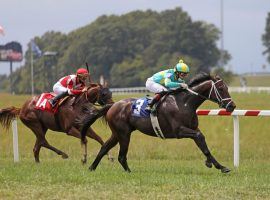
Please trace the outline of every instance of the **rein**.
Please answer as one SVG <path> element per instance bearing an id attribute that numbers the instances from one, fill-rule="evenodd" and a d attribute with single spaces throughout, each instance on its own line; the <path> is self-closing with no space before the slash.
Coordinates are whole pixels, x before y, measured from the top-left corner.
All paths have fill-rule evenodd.
<path id="1" fill-rule="evenodd" d="M 88 90 L 93 87 L 90 87 L 92 86 L 88 87 L 86 91 L 79 95 L 78 99 L 77 97 L 74 103 L 75 104 L 76 104 L 80 101 L 83 96 L 85 96 L 85 98 L 89 103 L 88 94 Z M 98 101 L 99 101 L 100 94 L 98 92 L 97 97 L 96 103 Z M 92 104 L 97 106 L 100 104 L 94 103 Z"/>

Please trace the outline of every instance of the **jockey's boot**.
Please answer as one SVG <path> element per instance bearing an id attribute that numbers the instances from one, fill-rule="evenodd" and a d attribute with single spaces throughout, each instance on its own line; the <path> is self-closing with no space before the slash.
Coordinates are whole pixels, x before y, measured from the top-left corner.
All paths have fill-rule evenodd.
<path id="1" fill-rule="evenodd" d="M 160 100 L 163 95 L 163 93 L 157 93 L 153 98 L 148 104 L 145 109 L 147 111 L 151 111 L 151 113 L 154 113 L 156 110 L 156 106 L 153 105 L 155 104 Z"/>
<path id="2" fill-rule="evenodd" d="M 59 101 L 60 99 L 66 97 L 64 96 L 68 96 L 68 91 L 61 93 L 57 95 L 51 99 L 50 98 L 49 103 L 53 106 L 51 107 L 55 107 L 57 103 L 58 99 Z"/>

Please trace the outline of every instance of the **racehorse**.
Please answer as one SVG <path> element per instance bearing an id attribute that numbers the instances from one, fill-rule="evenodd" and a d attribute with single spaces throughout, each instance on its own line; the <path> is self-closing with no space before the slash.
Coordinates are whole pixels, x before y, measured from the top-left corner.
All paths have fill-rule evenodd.
<path id="1" fill-rule="evenodd" d="M 226 167 L 222 166 L 211 154 L 208 148 L 203 134 L 198 127 L 198 117 L 196 113 L 197 108 L 206 100 L 210 100 L 216 102 L 221 107 L 226 109 L 226 111 L 231 112 L 235 109 L 236 105 L 232 100 L 228 92 L 228 88 L 221 78 L 217 76 L 214 77 L 205 73 L 201 73 L 192 78 L 188 85 L 190 87 L 186 90 L 180 89 L 170 92 L 162 98 L 157 107 L 158 119 L 161 130 L 165 138 L 188 138 L 193 139 L 196 144 L 206 157 L 205 165 L 210 168 L 214 165 L 216 168 L 221 170 L 221 172 L 226 173 L 231 170 Z M 119 142 L 120 148 L 118 158 L 118 160 L 126 172 L 131 172 L 127 163 L 127 154 L 129 146 L 131 133 L 132 131 L 137 130 L 145 134 L 152 136 L 157 137 L 151 123 L 150 118 L 140 118 L 132 115 L 132 103 L 138 99 L 130 98 L 119 101 L 113 104 L 106 114 L 106 119 L 112 132 L 111 136 L 101 148 L 96 158 L 89 169 L 94 171 L 104 155 Z M 91 120 L 90 116 L 83 126 L 81 132 L 83 141 L 87 132 L 87 128 L 97 119 L 94 115 Z"/>
<path id="2" fill-rule="evenodd" d="M 49 112 L 38 110 L 35 107 L 36 104 L 40 96 L 34 96 L 30 99 L 26 101 L 22 107 L 20 108 L 11 107 L 0 110 L 0 122 L 4 128 L 8 129 L 12 120 L 16 117 L 19 117 L 22 122 L 29 128 L 30 128 L 36 137 L 36 141 L 33 150 L 35 161 L 39 163 L 39 153 L 42 146 L 53 151 L 59 155 L 61 155 L 64 159 L 69 158 L 67 154 L 63 152 L 49 144 L 45 137 L 46 133 L 48 129 L 60 132 L 64 132 L 68 135 L 80 138 L 80 129 L 81 124 L 77 122 L 80 121 L 79 119 L 86 115 L 94 107 L 93 103 L 97 102 L 101 105 L 106 105 L 102 109 L 105 113 L 113 102 L 112 98 L 112 94 L 109 88 L 103 86 L 99 84 L 92 83 L 87 89 L 87 91 L 79 95 L 75 98 L 74 96 L 70 96 L 59 108 L 56 114 Z M 91 128 L 90 128 L 86 135 L 103 145 L 104 143 L 100 136 Z M 85 163 L 87 158 L 87 147 L 88 146 L 84 145 L 82 162 Z"/>

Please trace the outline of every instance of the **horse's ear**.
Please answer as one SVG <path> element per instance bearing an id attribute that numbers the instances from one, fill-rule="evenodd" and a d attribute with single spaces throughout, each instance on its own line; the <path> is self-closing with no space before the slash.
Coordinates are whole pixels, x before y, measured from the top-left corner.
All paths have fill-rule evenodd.
<path id="1" fill-rule="evenodd" d="M 215 79 L 220 80 L 222 78 L 218 75 L 215 75 Z"/>
<path id="2" fill-rule="evenodd" d="M 107 81 L 104 81 L 103 87 L 108 87 L 108 85 L 109 85 Z"/>

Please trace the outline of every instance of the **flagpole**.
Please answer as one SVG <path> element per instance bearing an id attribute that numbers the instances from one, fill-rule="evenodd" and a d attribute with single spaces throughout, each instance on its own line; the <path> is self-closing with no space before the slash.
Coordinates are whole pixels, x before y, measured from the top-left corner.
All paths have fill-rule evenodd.
<path id="1" fill-rule="evenodd" d="M 33 66 L 33 53 L 32 42 L 31 44 L 31 92 L 33 97 L 34 93 L 34 81 Z"/>

